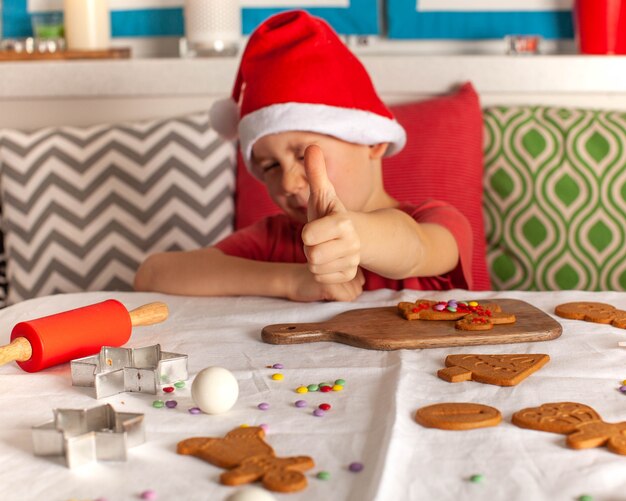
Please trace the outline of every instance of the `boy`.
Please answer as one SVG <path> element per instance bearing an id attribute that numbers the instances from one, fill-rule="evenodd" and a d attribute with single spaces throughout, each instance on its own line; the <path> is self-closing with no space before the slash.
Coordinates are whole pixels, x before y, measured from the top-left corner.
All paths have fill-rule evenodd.
<path id="1" fill-rule="evenodd" d="M 364 291 L 383 287 L 425 289 L 472 288 L 470 262 L 472 239 L 469 223 L 454 207 L 430 200 L 418 206 L 399 203 L 385 192 L 382 181 L 382 157 L 399 151 L 405 144 L 405 132 L 376 94 L 366 70 L 325 22 L 299 10 L 274 15 L 255 30 L 244 52 L 231 99 L 213 107 L 210 118 L 215 129 L 226 137 L 238 138 L 244 161 L 250 172 L 265 184 L 270 195 L 284 213 L 264 220 L 227 237 L 213 247 L 193 251 L 160 253 L 149 257 L 136 272 L 135 289 L 187 295 L 259 295 L 281 297 L 299 301 L 334 300 L 351 301 Z"/>

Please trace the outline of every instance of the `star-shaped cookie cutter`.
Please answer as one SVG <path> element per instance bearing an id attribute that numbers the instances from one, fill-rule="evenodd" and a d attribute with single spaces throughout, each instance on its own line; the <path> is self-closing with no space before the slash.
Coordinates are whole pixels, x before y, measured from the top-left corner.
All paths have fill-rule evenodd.
<path id="1" fill-rule="evenodd" d="M 35 456 L 65 456 L 67 467 L 72 468 L 96 461 L 125 461 L 127 457 L 127 448 L 144 443 L 145 438 L 143 414 L 123 412 L 116 412 L 110 404 L 87 409 L 53 409 L 54 420 L 32 427 L 32 432 Z"/>
<path id="2" fill-rule="evenodd" d="M 160 385 L 182 381 L 188 379 L 187 361 L 188 355 L 160 351 L 162 347 L 158 344 L 152 346 L 137 348 L 102 347 L 99 354 L 72 360 L 71 365 L 72 382 L 73 386 L 95 387 L 96 398 L 98 399 L 124 392 L 139 392 L 156 394 Z"/>

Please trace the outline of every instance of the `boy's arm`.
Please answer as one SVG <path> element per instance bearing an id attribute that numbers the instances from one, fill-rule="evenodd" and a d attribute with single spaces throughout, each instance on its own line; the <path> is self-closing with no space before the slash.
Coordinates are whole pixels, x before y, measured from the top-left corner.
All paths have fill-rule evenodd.
<path id="1" fill-rule="evenodd" d="M 351 301 L 362 293 L 363 278 L 362 273 L 348 283 L 329 286 L 317 283 L 305 264 L 277 263 L 258 261 L 226 255 L 217 248 L 210 247 L 191 251 L 167 252 L 155 254 L 147 258 L 141 265 L 135 276 L 134 287 L 136 291 L 153 291 L 179 295 L 202 296 L 236 296 L 251 295 L 287 298 L 298 301 L 332 300 Z"/>
<path id="2" fill-rule="evenodd" d="M 350 212 L 349 216 L 353 223 L 361 243 L 361 266 L 380 275 L 390 278 L 397 279 L 418 276 L 437 276 L 455 269 L 459 259 L 459 251 L 457 243 L 453 235 L 446 227 L 431 223 L 419 223 L 406 213 L 397 209 L 383 209 L 368 213 Z"/>
<path id="3" fill-rule="evenodd" d="M 430 223 L 419 223 L 403 211 L 393 208 L 388 208 L 367 212 L 348 211 L 338 197 L 332 184 L 327 175 L 323 153 L 317 145 L 310 145 L 305 151 L 305 169 L 310 189 L 308 205 L 308 224 L 303 228 L 302 237 L 310 271 L 315 274 L 317 281 L 321 283 L 339 283 L 352 279 L 359 265 L 386 278 L 401 279 L 418 276 L 436 276 L 453 270 L 459 261 L 459 250 L 456 240 L 450 231 L 442 225 Z"/>

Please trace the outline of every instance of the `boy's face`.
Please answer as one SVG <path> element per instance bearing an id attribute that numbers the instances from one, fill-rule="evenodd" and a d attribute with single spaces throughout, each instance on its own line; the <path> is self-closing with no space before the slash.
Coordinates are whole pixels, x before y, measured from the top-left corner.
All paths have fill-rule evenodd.
<path id="1" fill-rule="evenodd" d="M 309 196 L 309 185 L 306 177 L 303 160 L 306 147 L 312 144 L 318 145 L 323 152 L 328 176 L 339 198 L 348 210 L 361 211 L 376 208 L 371 205 L 383 190 L 377 165 L 372 161 L 381 157 L 369 146 L 350 143 L 329 136 L 309 132 L 291 131 L 264 136 L 253 145 L 251 164 L 254 174 L 264 182 L 272 199 L 288 216 L 300 222 L 307 222 L 307 204 Z"/>

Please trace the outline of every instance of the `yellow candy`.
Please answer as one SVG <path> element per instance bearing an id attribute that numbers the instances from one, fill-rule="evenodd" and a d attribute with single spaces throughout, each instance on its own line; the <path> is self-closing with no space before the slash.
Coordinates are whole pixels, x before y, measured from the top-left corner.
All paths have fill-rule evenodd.
<path id="1" fill-rule="evenodd" d="M 478 302 L 476 301 L 471 301 L 467 304 L 469 304 L 469 306 L 474 307 L 478 306 Z"/>
<path id="2" fill-rule="evenodd" d="M 283 374 L 277 373 L 271 376 L 273 380 L 283 380 L 284 377 Z"/>
<path id="3" fill-rule="evenodd" d="M 339 391 L 343 390 L 343 386 L 341 385 L 339 385 L 335 384 L 334 386 L 333 384 L 332 390 L 335 391 Z"/>
<path id="4" fill-rule="evenodd" d="M 241 428 L 248 428 L 249 426 L 250 425 L 243 423 L 245 424 L 241 424 L 240 427 Z"/>
<path id="5" fill-rule="evenodd" d="M 296 389 L 297 394 L 298 393 L 306 393 L 308 392 L 308 388 L 304 386 L 301 386 Z"/>

